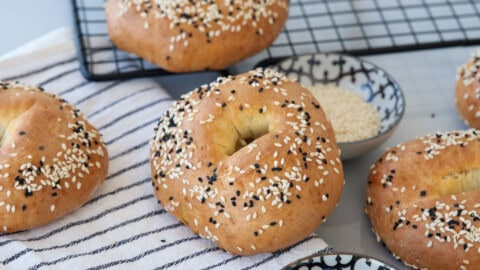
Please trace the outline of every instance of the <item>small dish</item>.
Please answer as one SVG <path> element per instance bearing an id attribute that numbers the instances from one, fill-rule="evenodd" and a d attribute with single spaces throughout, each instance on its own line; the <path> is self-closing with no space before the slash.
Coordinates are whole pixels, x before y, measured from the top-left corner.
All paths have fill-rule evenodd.
<path id="1" fill-rule="evenodd" d="M 282 270 L 356 270 L 394 270 L 396 269 L 379 260 L 368 256 L 351 253 L 328 253 L 324 254 L 321 254 L 309 256 L 298 260 L 287 265 Z"/>
<path id="2" fill-rule="evenodd" d="M 333 84 L 354 92 L 358 94 L 368 103 L 370 103 L 376 108 L 380 115 L 380 129 L 378 134 L 369 138 L 352 142 L 343 142 L 337 143 L 342 152 L 341 156 L 342 160 L 346 160 L 360 156 L 380 145 L 391 136 L 403 117 L 405 106 L 405 101 L 403 93 L 398 83 L 386 72 L 375 65 L 359 58 L 341 54 L 320 53 L 299 56 L 288 58 L 269 67 L 288 75 L 286 76 L 297 78 L 298 81 L 307 88 L 319 85 Z"/>

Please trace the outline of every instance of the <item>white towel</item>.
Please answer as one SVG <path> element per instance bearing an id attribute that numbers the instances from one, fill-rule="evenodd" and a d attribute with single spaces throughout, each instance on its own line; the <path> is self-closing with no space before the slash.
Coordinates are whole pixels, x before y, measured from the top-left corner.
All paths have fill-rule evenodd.
<path id="1" fill-rule="evenodd" d="M 102 82 L 89 82 L 81 76 L 70 30 L 64 29 L 47 36 L 26 49 L 17 51 L 15 55 L 0 61 L 0 79 L 17 80 L 27 84 L 39 85 L 48 91 L 59 95 L 78 107 L 99 130 L 103 134 L 110 156 L 110 164 L 108 178 L 86 205 L 75 212 L 46 226 L 19 233 L 0 235 L 0 268 L 15 269 L 102 269 L 106 268 L 125 269 L 279 269 L 292 261 L 314 253 L 328 251 L 330 247 L 321 239 L 315 235 L 279 252 L 246 257 L 234 256 L 216 247 L 214 243 L 194 235 L 189 229 L 168 213 L 158 204 L 153 192 L 150 181 L 148 142 L 162 113 L 172 105 L 172 99 L 166 91 L 152 80 L 142 79 Z"/>

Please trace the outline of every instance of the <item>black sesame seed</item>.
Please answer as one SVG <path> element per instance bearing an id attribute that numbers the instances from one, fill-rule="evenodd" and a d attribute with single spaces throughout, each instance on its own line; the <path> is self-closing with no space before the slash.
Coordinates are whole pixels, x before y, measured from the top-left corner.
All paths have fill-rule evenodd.
<path id="1" fill-rule="evenodd" d="M 33 193 L 27 189 L 25 189 L 25 194 L 24 192 L 25 197 L 29 197 L 33 195 Z"/>
<path id="2" fill-rule="evenodd" d="M 27 133 L 24 131 L 20 131 L 19 134 L 21 136 L 25 135 Z"/>

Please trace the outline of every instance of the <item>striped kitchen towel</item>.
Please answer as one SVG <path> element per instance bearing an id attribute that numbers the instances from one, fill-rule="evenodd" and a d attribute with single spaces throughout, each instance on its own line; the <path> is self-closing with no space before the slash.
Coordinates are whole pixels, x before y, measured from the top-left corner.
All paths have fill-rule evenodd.
<path id="1" fill-rule="evenodd" d="M 77 211 L 49 225 L 24 232 L 0 235 L 0 268 L 13 269 L 167 269 L 278 269 L 296 259 L 329 249 L 325 242 L 315 235 L 279 252 L 246 257 L 234 256 L 219 249 L 211 242 L 195 235 L 160 206 L 153 194 L 150 179 L 148 142 L 161 115 L 172 103 L 172 97 L 153 80 L 147 79 L 123 80 L 104 82 L 91 82 L 84 79 L 81 75 L 73 44 L 72 35 L 70 29 L 61 29 L 10 57 L 0 61 L 0 79 L 17 80 L 23 83 L 37 85 L 64 98 L 78 107 L 99 130 L 103 134 L 110 156 L 109 174 L 105 182 L 88 202 Z M 5 211 L 0 208 L 0 218 Z"/>

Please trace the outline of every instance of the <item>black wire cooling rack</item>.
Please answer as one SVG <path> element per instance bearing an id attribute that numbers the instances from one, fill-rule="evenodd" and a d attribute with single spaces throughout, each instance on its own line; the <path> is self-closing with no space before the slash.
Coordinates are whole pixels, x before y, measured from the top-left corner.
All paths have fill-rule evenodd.
<path id="1" fill-rule="evenodd" d="M 272 46 L 239 64 L 252 67 L 259 62 L 271 63 L 289 56 L 320 52 L 341 52 L 353 55 L 364 55 L 462 45 L 480 44 L 480 0 L 290 0 L 290 11 L 286 26 Z M 171 74 L 133 55 L 117 49 L 109 40 L 104 10 L 105 0 L 72 0 L 73 12 L 75 23 L 78 52 L 84 77 L 91 80 L 107 80 L 137 77 L 169 75 Z"/>

